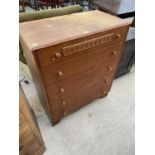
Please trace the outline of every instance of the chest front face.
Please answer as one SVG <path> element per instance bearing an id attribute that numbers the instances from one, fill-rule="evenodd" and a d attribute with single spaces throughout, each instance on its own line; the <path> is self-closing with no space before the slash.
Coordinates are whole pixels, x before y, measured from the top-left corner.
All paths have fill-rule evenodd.
<path id="1" fill-rule="evenodd" d="M 114 77 L 121 54 L 121 50 L 125 37 L 128 27 L 122 27 L 124 28 L 119 28 L 100 33 L 87 37 L 63 43 L 53 46 L 42 49 L 37 52 L 36 56 L 40 70 L 44 83 L 51 108 L 54 114 L 56 120 L 62 119 L 63 116 L 73 112 L 97 98 L 106 96 L 110 90 L 113 78 Z"/>
<path id="2" fill-rule="evenodd" d="M 128 25 L 124 26 L 120 26 L 102 31 L 97 31 L 89 35 L 85 36 L 81 35 L 78 32 L 79 37 L 75 39 L 74 37 L 64 41 L 56 43 L 52 45 L 43 47 L 33 51 L 32 53 L 34 61 L 30 61 L 31 57 L 27 58 L 31 65 L 35 64 L 35 70 L 37 70 L 39 78 L 37 85 L 41 85 L 40 89 L 43 89 L 43 96 L 46 96 L 46 101 L 49 109 L 48 114 L 51 115 L 53 124 L 59 122 L 61 118 L 77 110 L 83 106 L 100 97 L 106 96 L 110 90 L 116 71 L 120 58 L 121 54 L 121 50 L 123 46 L 126 36 L 128 29 Z M 29 50 L 26 54 L 29 55 Z M 70 35 L 70 32 L 67 33 Z M 110 24 L 113 22 L 109 22 Z M 56 38 L 60 38 L 60 36 Z M 98 26 L 101 27 L 101 25 Z"/>

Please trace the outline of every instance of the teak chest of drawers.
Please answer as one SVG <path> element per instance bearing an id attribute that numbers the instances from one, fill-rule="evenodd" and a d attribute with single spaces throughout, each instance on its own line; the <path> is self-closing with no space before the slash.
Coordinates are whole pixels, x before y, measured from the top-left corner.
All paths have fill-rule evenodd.
<path id="1" fill-rule="evenodd" d="M 131 22 L 126 20 L 120 19 L 111 15 L 98 11 L 88 11 L 90 12 L 85 12 L 62 16 L 35 21 L 23 23 L 20 24 L 20 40 L 35 83 L 42 103 L 53 125 L 57 123 L 66 115 L 75 111 L 81 107 L 89 103 L 97 98 L 106 96 L 110 89 L 120 58 L 123 45 Z"/>

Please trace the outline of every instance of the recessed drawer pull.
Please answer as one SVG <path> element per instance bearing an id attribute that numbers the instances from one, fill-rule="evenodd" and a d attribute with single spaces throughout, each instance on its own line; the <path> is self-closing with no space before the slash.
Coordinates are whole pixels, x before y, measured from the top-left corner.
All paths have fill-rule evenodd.
<path id="1" fill-rule="evenodd" d="M 106 80 L 105 78 L 104 81 L 107 85 L 108 81 L 107 78 Z"/>
<path id="2" fill-rule="evenodd" d="M 63 55 L 66 56 L 74 54 L 84 50 L 86 50 L 90 48 L 96 47 L 97 46 L 102 45 L 104 44 L 112 41 L 114 37 L 114 33 L 112 33 L 102 36 L 86 41 L 79 43 L 64 47 L 63 50 Z"/>

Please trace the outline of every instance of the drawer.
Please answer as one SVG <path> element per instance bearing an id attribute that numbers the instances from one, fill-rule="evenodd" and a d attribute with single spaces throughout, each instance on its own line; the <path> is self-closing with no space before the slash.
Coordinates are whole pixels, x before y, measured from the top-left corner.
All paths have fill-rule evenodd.
<path id="1" fill-rule="evenodd" d="M 91 35 L 88 37 L 86 37 L 78 39 L 63 43 L 50 47 L 45 48 L 38 51 L 37 53 L 40 66 L 45 66 L 58 63 L 68 58 L 69 57 L 71 57 L 80 53 L 84 53 L 88 51 L 93 48 L 101 46 L 107 46 L 116 43 L 121 42 L 125 39 L 128 28 L 129 27 L 120 27 L 122 28 L 118 28 L 104 32 L 92 35 Z"/>
<path id="2" fill-rule="evenodd" d="M 116 67 L 116 65 L 119 59 L 121 46 L 122 46 L 122 43 L 118 43 L 120 44 L 116 44 L 106 47 L 97 47 L 99 48 L 89 50 L 89 52 L 77 56 L 67 60 L 55 65 L 52 65 L 44 67 L 41 69 L 46 87 L 57 85 L 59 83 L 63 81 L 68 81 L 77 76 L 81 75 L 82 78 L 83 76 L 83 74 L 89 70 L 92 72 L 96 70 L 96 69 L 101 70 L 102 73 L 107 73 L 110 66 L 113 71 L 114 71 Z M 116 54 L 112 54 L 115 52 L 116 52 Z"/>

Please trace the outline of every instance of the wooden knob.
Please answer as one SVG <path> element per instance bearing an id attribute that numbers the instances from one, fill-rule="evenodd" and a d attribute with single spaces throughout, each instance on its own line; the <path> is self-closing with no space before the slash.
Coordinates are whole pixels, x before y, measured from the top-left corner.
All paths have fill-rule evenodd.
<path id="1" fill-rule="evenodd" d="M 108 83 L 108 80 L 106 79 L 103 80 L 105 81 L 103 82 Z"/>
<path id="2" fill-rule="evenodd" d="M 111 71 L 112 69 L 113 68 L 109 66 L 107 67 L 108 71 Z"/>
<path id="3" fill-rule="evenodd" d="M 60 88 L 60 92 L 64 92 L 64 88 Z"/>
<path id="4" fill-rule="evenodd" d="M 57 59 L 54 57 L 52 57 L 52 61 L 55 61 Z"/>
<path id="5" fill-rule="evenodd" d="M 55 54 L 56 58 L 60 58 L 61 56 L 62 55 L 58 52 L 56 53 Z"/>
<path id="6" fill-rule="evenodd" d="M 68 113 L 64 112 L 64 116 L 68 115 L 66 114 Z"/>
<path id="7" fill-rule="evenodd" d="M 61 76 L 64 74 L 60 71 L 58 71 L 58 75 Z"/>
<path id="8" fill-rule="evenodd" d="M 66 102 L 64 101 L 62 101 L 62 105 L 65 106 L 66 104 Z"/>
<path id="9" fill-rule="evenodd" d="M 116 55 L 117 53 L 117 51 L 112 51 L 112 55 Z"/>
<path id="10" fill-rule="evenodd" d="M 122 36 L 120 34 L 116 34 L 116 38 L 120 38 Z"/>
<path id="11" fill-rule="evenodd" d="M 106 90 L 105 92 L 104 90 L 104 94 L 107 94 Z"/>

